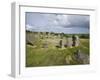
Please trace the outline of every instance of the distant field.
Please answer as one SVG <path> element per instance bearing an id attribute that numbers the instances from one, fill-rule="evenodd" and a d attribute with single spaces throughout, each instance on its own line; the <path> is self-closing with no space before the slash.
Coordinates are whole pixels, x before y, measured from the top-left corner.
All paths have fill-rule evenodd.
<path id="1" fill-rule="evenodd" d="M 53 37 L 49 38 L 45 38 L 41 39 L 40 38 L 32 39 L 32 40 L 34 44 L 34 46 L 31 45 L 26 43 L 26 67 L 30 67 L 41 66 L 48 66 L 63 65 L 69 65 L 84 64 L 89 64 L 89 54 L 90 56 L 89 52 L 90 54 L 89 49 L 89 36 L 88 38 L 83 36 L 83 37 L 84 38 L 80 37 L 80 45 L 77 47 L 73 47 L 69 48 L 71 47 L 63 48 L 57 48 L 53 46 L 56 45 L 57 39 L 59 42 L 59 38 L 51 38 Z M 78 56 L 81 56 L 83 60 L 88 62 L 86 63 L 84 63 L 80 60 L 82 59 L 77 59 L 77 55 L 76 51 L 79 50 L 80 50 L 82 54 Z M 42 48 L 42 46 L 41 45 L 45 42 L 49 45 L 48 48 Z M 33 35 L 32 33 L 31 38 Z M 87 59 L 84 59 L 85 58 Z"/>

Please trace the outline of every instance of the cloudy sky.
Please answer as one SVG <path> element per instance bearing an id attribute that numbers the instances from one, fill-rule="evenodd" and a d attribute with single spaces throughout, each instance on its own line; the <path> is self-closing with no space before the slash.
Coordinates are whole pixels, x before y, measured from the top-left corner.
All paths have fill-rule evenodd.
<path id="1" fill-rule="evenodd" d="M 45 32 L 49 32 L 62 33 L 62 32 L 67 34 L 80 33 L 80 34 L 83 33 L 89 33 L 89 20 L 90 22 L 89 17 L 88 15 L 77 15 L 61 14 L 56 14 L 42 13 L 26 12 L 25 17 L 26 17 L 25 21 L 26 20 L 25 24 L 26 28 L 26 30 L 35 31 L 39 32 L 40 31 Z"/>

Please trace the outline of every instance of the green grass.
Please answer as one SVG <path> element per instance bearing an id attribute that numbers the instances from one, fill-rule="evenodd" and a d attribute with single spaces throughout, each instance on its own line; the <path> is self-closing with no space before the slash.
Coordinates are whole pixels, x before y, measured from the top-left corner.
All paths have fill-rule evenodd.
<path id="1" fill-rule="evenodd" d="M 90 52 L 88 51 L 90 51 L 89 48 L 90 50 L 89 46 L 90 48 L 89 39 L 80 39 L 80 46 L 78 48 L 83 52 L 89 55 Z"/>
<path id="2" fill-rule="evenodd" d="M 64 65 L 71 65 L 82 64 L 74 58 L 75 54 L 76 49 L 77 50 L 80 50 L 85 54 L 89 55 L 90 51 L 89 53 L 89 39 L 85 39 L 81 38 L 80 41 L 80 46 L 76 47 L 69 48 L 69 47 L 61 49 L 62 48 L 56 48 L 52 46 L 56 45 L 54 43 L 56 42 L 53 42 L 59 40 L 57 39 L 52 40 L 50 39 L 37 39 L 34 44 L 37 46 L 35 47 L 34 47 L 30 45 L 26 44 L 26 67 L 45 66 L 49 66 Z M 46 43 L 46 40 L 49 45 L 49 47 L 47 48 L 40 48 L 42 47 L 41 44 L 43 44 L 45 41 Z"/>
<path id="3" fill-rule="evenodd" d="M 75 51 L 78 49 L 79 49 L 83 52 L 87 54 L 89 54 L 89 48 L 88 44 L 89 46 L 89 41 L 87 40 L 81 40 L 81 46 L 77 47 L 62 49 L 58 49 L 54 48 L 56 49 L 48 48 L 40 48 L 42 49 L 38 48 L 34 48 L 31 46 L 27 45 L 26 48 L 26 65 L 27 67 L 40 66 L 46 66 L 61 65 L 67 65 L 66 62 L 66 58 L 70 56 L 72 59 L 72 56 L 73 56 Z M 71 65 L 76 64 L 80 64 L 78 62 L 73 59 L 71 60 L 70 64 L 73 64 Z"/>

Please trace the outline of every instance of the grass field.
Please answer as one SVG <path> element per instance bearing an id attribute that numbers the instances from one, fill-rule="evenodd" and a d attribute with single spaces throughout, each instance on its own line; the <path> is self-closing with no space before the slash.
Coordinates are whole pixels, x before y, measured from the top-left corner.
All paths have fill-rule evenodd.
<path id="1" fill-rule="evenodd" d="M 37 46 L 32 46 L 28 44 L 26 44 L 26 67 L 30 67 L 41 66 L 50 66 L 65 65 L 72 65 L 85 64 L 89 64 L 89 56 L 90 55 L 89 52 L 89 38 L 80 38 L 80 45 L 77 47 L 73 47 L 69 48 L 71 47 L 63 48 L 57 48 L 53 47 L 55 44 L 54 45 L 55 41 L 60 40 L 56 38 L 55 39 L 51 39 L 49 38 L 47 39 L 38 39 L 35 41 L 35 45 Z M 84 54 L 81 55 L 84 56 L 86 58 L 88 58 L 87 61 L 88 59 L 88 63 L 84 63 L 76 58 L 75 55 L 76 57 L 76 53 L 74 53 L 78 50 L 82 51 L 80 52 Z M 47 42 L 49 46 L 48 48 L 41 48 L 41 44 L 45 43 L 43 42 Z"/>

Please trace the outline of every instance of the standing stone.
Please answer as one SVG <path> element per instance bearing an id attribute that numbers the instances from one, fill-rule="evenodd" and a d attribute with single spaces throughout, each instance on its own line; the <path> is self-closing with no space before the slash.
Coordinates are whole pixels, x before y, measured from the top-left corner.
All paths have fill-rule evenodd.
<path id="1" fill-rule="evenodd" d="M 48 32 L 48 38 L 50 38 L 50 32 Z"/>
<path id="2" fill-rule="evenodd" d="M 48 48 L 48 44 L 46 43 L 44 43 L 42 47 L 44 48 Z"/>
<path id="3" fill-rule="evenodd" d="M 76 61 L 81 64 L 89 64 L 89 55 L 84 53 L 79 50 L 78 50 L 75 52 L 74 53 L 73 59 Z"/>
<path id="4" fill-rule="evenodd" d="M 72 38 L 70 36 L 67 40 L 67 45 L 68 47 L 72 47 Z"/>
<path id="5" fill-rule="evenodd" d="M 42 43 L 42 48 L 48 48 L 48 42 L 46 41 L 44 41 L 43 45 Z"/>
<path id="6" fill-rule="evenodd" d="M 62 42 L 62 48 L 65 48 L 67 46 L 66 37 L 63 37 Z"/>
<path id="7" fill-rule="evenodd" d="M 78 36 L 76 34 L 75 38 L 76 36 L 76 44 L 75 45 L 76 47 L 79 46 L 80 41 Z"/>
<path id="8" fill-rule="evenodd" d="M 41 35 L 41 33 L 39 32 L 37 32 L 37 38 L 40 39 Z"/>
<path id="9" fill-rule="evenodd" d="M 77 35 L 73 35 L 72 38 L 72 43 L 73 41 L 72 46 L 77 46 L 75 47 L 79 46 L 79 37 Z"/>
<path id="10" fill-rule="evenodd" d="M 62 47 L 62 41 L 61 39 L 59 43 L 60 47 L 61 49 Z"/>
<path id="11" fill-rule="evenodd" d="M 75 46 L 76 44 L 76 36 L 74 34 L 72 37 L 72 46 Z"/>
<path id="12" fill-rule="evenodd" d="M 60 36 L 62 35 L 58 34 L 58 38 L 62 37 Z"/>
<path id="13" fill-rule="evenodd" d="M 27 33 L 26 36 L 26 43 L 29 44 L 34 44 L 36 40 L 36 38 L 34 34 L 35 33 Z"/>

